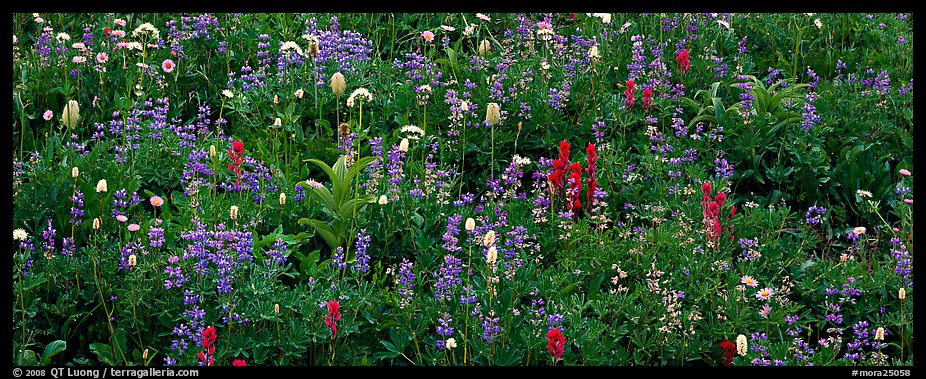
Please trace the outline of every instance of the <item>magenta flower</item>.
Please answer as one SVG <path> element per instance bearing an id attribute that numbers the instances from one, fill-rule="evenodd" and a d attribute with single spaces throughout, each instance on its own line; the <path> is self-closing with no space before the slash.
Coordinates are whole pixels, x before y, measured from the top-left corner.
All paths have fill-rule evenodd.
<path id="1" fill-rule="evenodd" d="M 339 301 L 329 301 L 327 307 L 328 315 L 325 316 L 324 321 L 327 326 L 331 329 L 332 334 L 332 338 L 334 338 L 336 334 L 337 330 L 337 321 L 340 319 L 341 315 L 339 311 Z"/>

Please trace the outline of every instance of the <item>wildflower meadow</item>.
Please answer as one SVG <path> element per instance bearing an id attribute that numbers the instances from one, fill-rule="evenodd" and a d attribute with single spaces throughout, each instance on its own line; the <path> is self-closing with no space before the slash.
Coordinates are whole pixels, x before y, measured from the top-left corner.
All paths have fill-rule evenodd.
<path id="1" fill-rule="evenodd" d="M 913 209 L 913 13 L 218 13 L 13 13 L 11 162 L 12 166 L 11 329 L 14 366 L 906 366 L 914 362 Z"/>

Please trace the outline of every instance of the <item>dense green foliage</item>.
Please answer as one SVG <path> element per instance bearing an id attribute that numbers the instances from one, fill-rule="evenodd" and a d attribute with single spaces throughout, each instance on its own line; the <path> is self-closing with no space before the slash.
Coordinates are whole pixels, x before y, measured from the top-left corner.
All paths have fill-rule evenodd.
<path id="1" fill-rule="evenodd" d="M 913 362 L 912 214 L 913 128 L 912 14 L 13 14 L 13 364 L 18 365 L 231 365 L 236 360 L 262 365 L 909 365 Z"/>

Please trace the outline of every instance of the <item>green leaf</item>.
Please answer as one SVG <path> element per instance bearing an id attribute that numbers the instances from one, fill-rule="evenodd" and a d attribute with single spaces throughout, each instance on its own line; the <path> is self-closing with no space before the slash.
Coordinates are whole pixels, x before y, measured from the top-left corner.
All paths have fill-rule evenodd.
<path id="1" fill-rule="evenodd" d="M 107 344 L 99 343 L 91 343 L 89 347 L 92 353 L 93 352 L 101 363 L 112 366 L 115 365 L 111 347 Z"/>
<path id="2" fill-rule="evenodd" d="M 578 287 L 578 283 L 572 283 L 564 288 L 559 292 L 558 297 L 563 298 L 561 297 L 567 296 L 575 292 Z"/>
<path id="3" fill-rule="evenodd" d="M 18 366 L 36 366 L 40 364 L 37 360 L 35 352 L 31 350 L 26 349 L 22 351 L 22 354 L 17 355 L 16 364 Z"/>
<path id="4" fill-rule="evenodd" d="M 334 250 L 341 245 L 341 241 L 340 236 L 336 235 L 332 229 L 328 225 L 323 222 L 319 220 L 313 219 L 308 219 L 309 225 L 315 229 L 329 245 L 333 251 Z"/>
<path id="5" fill-rule="evenodd" d="M 45 349 L 42 355 L 42 365 L 50 365 L 52 357 L 64 351 L 65 351 L 67 345 L 65 341 L 59 340 L 55 340 L 48 344 Z"/>

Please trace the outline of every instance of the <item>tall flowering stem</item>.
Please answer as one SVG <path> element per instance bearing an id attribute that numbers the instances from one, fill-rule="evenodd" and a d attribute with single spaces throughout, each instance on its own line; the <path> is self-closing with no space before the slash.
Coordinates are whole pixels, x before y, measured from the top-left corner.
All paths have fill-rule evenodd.
<path id="1" fill-rule="evenodd" d="M 591 213 L 593 202 L 595 198 L 594 195 L 597 189 L 597 180 L 595 176 L 597 159 L 596 146 L 593 144 L 589 143 L 586 149 L 587 157 L 587 166 L 585 171 L 589 178 L 587 182 L 587 201 L 589 208 L 589 212 Z"/>
<path id="2" fill-rule="evenodd" d="M 333 346 L 337 331 L 337 323 L 341 316 L 339 309 L 339 302 L 335 300 L 328 302 L 327 307 L 327 314 L 324 318 L 325 325 L 330 328 L 331 332 L 331 357 L 329 363 L 333 361 L 334 351 L 334 346 Z"/>

